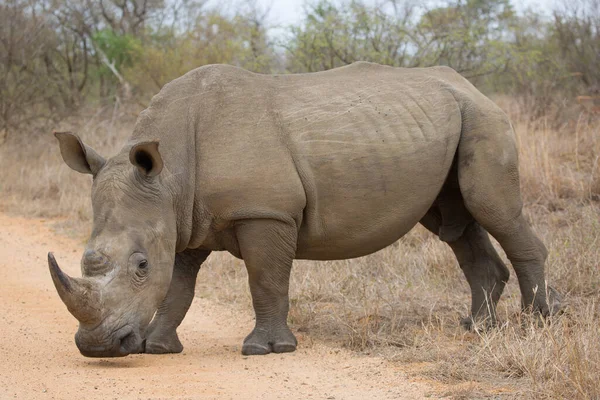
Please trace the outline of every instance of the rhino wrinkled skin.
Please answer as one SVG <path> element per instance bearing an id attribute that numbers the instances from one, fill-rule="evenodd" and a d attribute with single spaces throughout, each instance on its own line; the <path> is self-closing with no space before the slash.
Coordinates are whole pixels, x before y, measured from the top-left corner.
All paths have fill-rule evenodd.
<path id="1" fill-rule="evenodd" d="M 244 339 L 242 354 L 262 354 L 295 351 L 297 341 L 287 325 L 289 277 L 293 259 L 330 260 L 364 256 L 392 244 L 420 222 L 452 248 L 472 290 L 471 316 L 462 321 L 468 326 L 474 322 L 496 323 L 495 308 L 510 273 L 492 246 L 487 232 L 498 240 L 513 265 L 520 284 L 523 308 L 545 316 L 558 309 L 558 294 L 547 287 L 543 273 L 547 251 L 523 218 L 515 135 L 506 114 L 451 68 L 402 69 L 361 62 L 324 72 L 292 75 L 259 75 L 232 66 L 212 65 L 198 68 L 164 86 L 139 117 L 130 140 L 117 155 L 106 160 L 71 133 L 56 133 L 65 163 L 75 170 L 92 175 L 93 230 L 82 257 L 82 278 L 67 277 L 49 253 L 50 272 L 62 300 L 80 323 L 75 342 L 83 355 L 97 357 L 122 356 L 136 352 L 157 353 L 179 352 L 183 349 L 176 332 L 193 299 L 196 274 L 211 251 L 227 251 L 245 261 L 256 317 L 255 329 Z"/>

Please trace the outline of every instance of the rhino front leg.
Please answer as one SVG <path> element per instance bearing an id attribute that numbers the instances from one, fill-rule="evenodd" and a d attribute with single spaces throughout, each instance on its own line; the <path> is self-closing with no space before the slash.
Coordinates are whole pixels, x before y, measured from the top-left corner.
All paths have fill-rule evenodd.
<path id="1" fill-rule="evenodd" d="M 193 300 L 196 278 L 201 265 L 209 255 L 210 251 L 190 249 L 176 255 L 175 262 L 171 284 L 168 292 L 146 332 L 145 352 L 153 354 L 178 353 L 182 351 L 183 347 L 177 335 L 176 330 L 183 320 Z"/>
<path id="2" fill-rule="evenodd" d="M 272 352 L 279 353 L 295 351 L 298 342 L 287 325 L 287 318 L 289 307 L 289 301 L 288 294 L 290 273 L 296 250 L 297 232 L 296 227 L 279 221 L 271 220 L 247 220 L 239 223 L 236 227 L 236 234 L 241 255 L 246 265 L 249 277 L 249 282 L 256 319 L 255 329 L 245 338 L 242 349 L 242 355 L 264 355 Z"/>

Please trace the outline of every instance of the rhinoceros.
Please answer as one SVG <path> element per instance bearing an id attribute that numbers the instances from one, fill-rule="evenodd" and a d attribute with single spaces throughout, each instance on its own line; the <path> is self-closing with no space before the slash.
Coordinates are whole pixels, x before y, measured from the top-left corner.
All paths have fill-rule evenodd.
<path id="1" fill-rule="evenodd" d="M 92 175 L 93 229 L 81 261 L 83 278 L 71 278 L 61 270 L 51 252 L 48 256 L 49 270 L 61 299 L 80 324 L 74 340 L 82 355 L 94 357 L 124 356 L 133 353 L 178 353 L 183 349 L 176 331 L 191 305 L 198 270 L 212 251 L 226 251 L 245 261 L 256 319 L 254 328 L 243 342 L 242 351 L 246 356 L 295 351 L 298 342 L 287 324 L 289 276 L 294 259 L 333 260 L 365 256 L 392 244 L 419 223 L 450 245 L 470 286 L 472 299 L 470 321 L 496 322 L 495 308 L 510 273 L 490 242 L 488 233 L 498 240 L 514 267 L 520 286 L 523 307 L 545 317 L 559 306 L 545 282 L 544 265 L 548 252 L 523 217 L 515 134 L 505 113 L 454 70 L 447 67 L 403 69 L 362 62 L 324 72 L 285 75 L 255 74 L 233 66 L 209 65 L 194 70 L 164 86 L 139 117 L 129 140 L 115 157 L 105 159 L 70 132 L 55 133 L 65 164 L 79 172 Z"/>

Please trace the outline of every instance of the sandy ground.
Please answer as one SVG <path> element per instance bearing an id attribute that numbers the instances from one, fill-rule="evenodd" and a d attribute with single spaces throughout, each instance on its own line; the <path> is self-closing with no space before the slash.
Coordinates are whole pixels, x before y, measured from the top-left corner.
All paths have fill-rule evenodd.
<path id="1" fill-rule="evenodd" d="M 0 399 L 259 399 L 414 399 L 435 397 L 434 391 L 423 382 L 409 379 L 401 369 L 379 358 L 358 356 L 344 350 L 330 348 L 322 344 L 308 344 L 301 337 L 298 351 L 290 354 L 247 357 L 241 355 L 240 346 L 244 335 L 253 325 L 251 316 L 198 297 L 179 330 L 185 349 L 181 355 L 134 355 L 117 359 L 91 359 L 80 356 L 73 339 L 78 323 L 68 312 L 55 291 L 47 268 L 46 255 L 49 250 L 54 252 L 61 266 L 70 274 L 79 276 L 79 260 L 83 243 L 55 234 L 50 228 L 50 222 L 9 217 L 0 213 Z"/>

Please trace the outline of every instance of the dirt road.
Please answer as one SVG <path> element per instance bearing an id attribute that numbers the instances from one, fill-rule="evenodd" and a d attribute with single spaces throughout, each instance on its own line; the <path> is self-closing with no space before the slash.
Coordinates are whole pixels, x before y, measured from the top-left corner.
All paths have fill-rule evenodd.
<path id="1" fill-rule="evenodd" d="M 82 244 L 52 232 L 48 222 L 10 217 L 0 214 L 0 399 L 288 399 L 417 399 L 432 396 L 432 390 L 422 383 L 409 380 L 398 368 L 378 358 L 360 357 L 345 351 L 316 344 L 300 343 L 298 351 L 292 354 L 245 357 L 240 354 L 240 345 L 244 335 L 252 325 L 252 316 L 197 298 L 179 331 L 185 350 L 179 355 L 135 355 L 117 359 L 89 359 L 80 355 L 72 339 L 78 325 L 61 302 L 53 287 L 46 263 L 46 255 L 49 250 L 54 251 L 62 267 L 70 274 L 78 276 Z"/>

